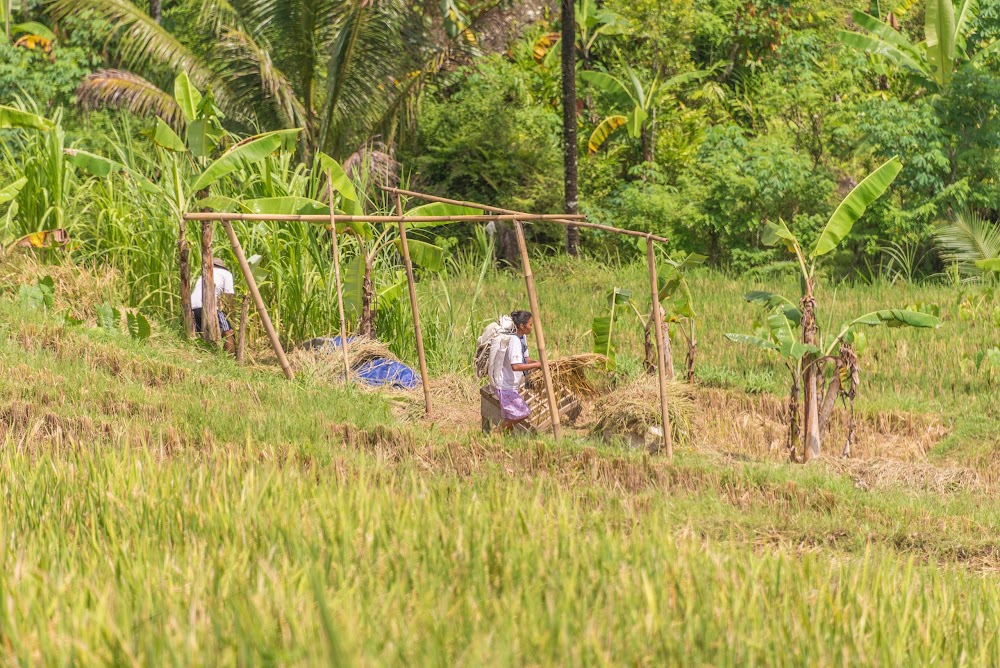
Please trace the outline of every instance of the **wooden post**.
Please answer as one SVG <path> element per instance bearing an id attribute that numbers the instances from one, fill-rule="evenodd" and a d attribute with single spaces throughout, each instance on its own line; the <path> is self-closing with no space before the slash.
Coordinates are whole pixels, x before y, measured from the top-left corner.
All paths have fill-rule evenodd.
<path id="1" fill-rule="evenodd" d="M 211 248 L 214 222 L 206 221 L 202 223 L 202 319 L 203 340 L 212 344 L 218 343 L 221 339 L 220 330 L 217 313 L 217 305 L 214 278 L 214 268 Z"/>
<path id="2" fill-rule="evenodd" d="M 534 331 L 540 359 L 552 424 L 553 436 L 558 441 L 561 436 L 561 428 L 558 405 L 555 396 L 549 367 L 539 306 L 525 238 L 522 225 L 518 219 L 514 217 L 513 222 L 520 252 L 524 276 L 534 323 Z"/>
<path id="3" fill-rule="evenodd" d="M 294 380 L 294 374 L 286 357 L 268 314 L 257 285 L 238 239 L 229 220 L 223 220 L 223 225 L 228 236 L 244 277 L 256 306 L 259 316 L 283 371 L 287 379 Z"/>
<path id="4" fill-rule="evenodd" d="M 409 249 L 405 223 L 401 219 L 398 224 L 403 258 L 407 279 L 409 295 L 414 324 L 419 365 L 425 402 L 425 416 L 429 416 L 431 412 L 431 399 L 429 381 L 422 336 L 422 332 L 417 300 L 413 270 Z M 403 217 L 403 208 L 400 194 L 396 194 L 396 212 L 398 216 Z"/>
<path id="5" fill-rule="evenodd" d="M 648 267 L 652 299 L 652 312 L 656 337 L 657 353 L 657 363 L 660 403 L 661 403 L 662 435 L 664 448 L 668 459 L 672 459 L 672 441 L 666 385 L 666 376 L 664 354 L 664 337 L 662 311 L 660 303 L 654 252 L 654 241 L 652 237 L 647 237 L 646 245 Z"/>
<path id="6" fill-rule="evenodd" d="M 247 330 L 247 323 L 249 312 L 249 294 L 243 294 L 242 299 L 240 321 L 237 339 L 236 362 L 243 365 L 245 357 L 245 349 Z"/>
<path id="7" fill-rule="evenodd" d="M 194 336 L 194 328 L 191 305 L 191 290 L 189 256 L 190 250 L 186 236 L 188 224 L 187 220 L 181 219 L 179 226 L 178 249 L 180 281 L 180 294 L 181 312 L 183 333 L 185 338 L 190 338 Z"/>
<path id="8" fill-rule="evenodd" d="M 332 183 L 332 170 L 328 170 L 328 194 L 330 209 L 330 228 L 332 239 L 332 249 L 334 265 L 335 281 L 339 320 L 339 331 L 343 356 L 345 376 L 345 384 L 350 383 L 350 368 L 348 350 L 348 335 L 345 316 L 339 258 L 339 246 L 335 222 L 334 203 Z"/>

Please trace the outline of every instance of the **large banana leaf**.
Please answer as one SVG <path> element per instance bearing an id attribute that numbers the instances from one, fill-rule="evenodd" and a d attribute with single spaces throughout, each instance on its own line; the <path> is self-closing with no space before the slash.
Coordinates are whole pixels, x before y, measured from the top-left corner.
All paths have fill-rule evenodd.
<path id="1" fill-rule="evenodd" d="M 317 156 L 322 173 L 330 175 L 333 190 L 341 195 L 341 207 L 347 215 L 364 215 L 360 201 L 353 183 L 339 163 L 331 157 L 322 152 Z"/>
<path id="2" fill-rule="evenodd" d="M 387 287 L 378 292 L 378 303 L 380 308 L 387 307 L 398 301 L 407 287 L 407 283 L 405 273 L 401 271 L 397 271 L 395 275 L 395 282 Z"/>
<path id="3" fill-rule="evenodd" d="M 768 350 L 778 350 L 778 346 L 771 341 L 760 337 L 743 334 L 726 333 L 724 336 L 728 339 L 736 343 Z"/>
<path id="4" fill-rule="evenodd" d="M 144 132 L 154 143 L 163 148 L 175 152 L 182 153 L 187 151 L 187 145 L 161 118 L 157 117 L 153 120 L 153 125 Z"/>
<path id="5" fill-rule="evenodd" d="M 359 255 L 346 265 L 344 281 L 342 286 L 345 310 L 350 313 L 352 318 L 360 318 L 363 299 L 363 284 L 365 267 L 363 255 Z"/>
<path id="6" fill-rule="evenodd" d="M 404 213 L 404 217 L 429 216 L 450 216 L 483 215 L 483 210 L 475 208 L 436 202 L 418 206 Z M 446 222 L 418 222 L 416 223 L 408 223 L 407 228 L 414 229 L 434 227 L 446 224 Z"/>
<path id="7" fill-rule="evenodd" d="M 757 304 L 763 306 L 769 310 L 780 309 L 784 316 L 796 325 L 801 324 L 801 312 L 797 305 L 787 298 L 779 294 L 766 291 L 752 291 L 745 294 L 744 298 L 747 302 Z"/>
<path id="8" fill-rule="evenodd" d="M 17 128 L 43 130 L 44 131 L 51 130 L 54 126 L 53 122 L 41 116 L 20 110 L 12 107 L 0 105 L 0 129 L 10 129 Z"/>
<path id="9" fill-rule="evenodd" d="M 772 337 L 780 353 L 784 356 L 798 360 L 808 353 L 816 353 L 820 351 L 815 346 L 807 345 L 798 340 L 796 335 L 797 329 L 789 319 L 782 313 L 775 313 L 767 317 L 767 325 Z"/>
<path id="10" fill-rule="evenodd" d="M 852 321 L 851 325 L 859 324 L 871 326 L 885 325 L 889 327 L 900 327 L 933 328 L 937 326 L 941 320 L 937 317 L 923 312 L 898 309 L 887 309 L 868 313 Z"/>
<path id="11" fill-rule="evenodd" d="M 223 129 L 212 119 L 206 118 L 201 118 L 187 124 L 186 136 L 188 148 L 195 157 L 208 157 L 218 146 L 225 133 Z"/>
<path id="12" fill-rule="evenodd" d="M 187 123 L 192 123 L 197 119 L 198 113 L 198 107 L 202 99 L 202 95 L 191 82 L 186 71 L 182 70 L 177 76 L 174 83 L 174 97 L 184 116 Z"/>
<path id="13" fill-rule="evenodd" d="M 616 105 L 621 108 L 640 106 L 626 86 L 618 79 L 606 73 L 594 71 L 584 71 L 579 73 L 579 78 L 605 92 L 612 96 Z"/>
<path id="14" fill-rule="evenodd" d="M 64 150 L 67 162 L 84 171 L 99 178 L 105 178 L 112 174 L 119 173 L 133 179 L 142 190 L 148 193 L 162 195 L 164 191 L 143 175 L 116 161 L 80 149 L 68 148 Z"/>
<path id="15" fill-rule="evenodd" d="M 942 88 L 947 87 L 950 82 L 954 66 L 955 48 L 955 20 L 953 0 L 927 0 L 925 11 L 925 35 L 927 51 L 927 59 L 933 77 Z"/>
<path id="16" fill-rule="evenodd" d="M 812 259 L 825 254 L 835 249 L 842 239 L 849 234 L 854 224 L 864 213 L 869 205 L 875 201 L 887 190 L 902 168 L 899 158 L 894 156 L 860 182 L 839 205 L 825 227 L 811 253 Z"/>
<path id="17" fill-rule="evenodd" d="M 595 128 L 588 141 L 588 151 L 591 155 L 597 152 L 610 135 L 614 133 L 619 128 L 628 123 L 628 118 L 623 115 L 611 115 L 606 118 Z"/>
<path id="18" fill-rule="evenodd" d="M 969 25 L 977 16 L 979 9 L 979 4 L 978 0 L 959 0 L 957 11 L 955 18 L 954 35 L 954 41 L 955 47 L 954 56 L 955 60 L 963 58 L 966 51 L 966 33 Z"/>
<path id="19" fill-rule="evenodd" d="M 895 64 L 906 68 L 920 75 L 929 81 L 933 81 L 931 74 L 922 60 L 915 58 L 904 49 L 872 36 L 849 31 L 839 31 L 839 38 L 846 45 L 861 51 L 865 51 L 885 58 Z"/>
<path id="20" fill-rule="evenodd" d="M 441 248 L 432 244 L 416 240 L 408 240 L 408 247 L 411 260 L 413 264 L 430 271 L 439 272 L 443 270 L 445 265 L 444 258 L 444 250 Z M 394 243 L 398 251 L 402 254 L 402 250 L 401 239 L 395 239 Z"/>
<path id="21" fill-rule="evenodd" d="M 639 138 L 641 135 L 643 126 L 648 117 L 648 113 L 642 108 L 636 105 L 627 116 L 627 124 L 629 133 L 632 138 Z"/>
<path id="22" fill-rule="evenodd" d="M 603 355 L 607 358 L 607 369 L 612 372 L 616 367 L 615 354 L 616 350 L 612 342 L 613 316 L 609 315 L 599 316 L 594 317 L 592 323 L 593 345 L 593 352 Z"/>
<path id="23" fill-rule="evenodd" d="M 287 141 L 299 133 L 301 129 L 290 129 L 270 132 L 252 137 L 236 145 L 207 167 L 199 176 L 191 187 L 192 191 L 197 192 L 213 184 L 228 174 L 238 169 L 242 164 L 258 162 L 275 152 Z"/>
<path id="24" fill-rule="evenodd" d="M 22 188 L 26 185 L 28 180 L 26 177 L 23 177 L 0 189 L 0 204 L 4 204 L 14 199 Z"/>
<path id="25" fill-rule="evenodd" d="M 689 253 L 685 258 L 676 265 L 678 269 L 682 271 L 694 267 L 703 265 L 707 259 L 707 256 L 696 253 Z"/>
<path id="26" fill-rule="evenodd" d="M 329 215 L 329 207 L 324 203 L 304 197 L 291 196 L 277 197 L 253 199 L 243 202 L 243 207 L 251 213 L 281 215 Z"/>
<path id="27" fill-rule="evenodd" d="M 218 195 L 201 199 L 196 204 L 199 209 L 208 209 L 219 212 L 229 212 L 250 213 L 251 211 L 239 201 L 233 198 Z"/>
<path id="28" fill-rule="evenodd" d="M 761 237 L 761 242 L 767 246 L 775 246 L 780 243 L 784 245 L 789 252 L 794 253 L 796 252 L 797 239 L 790 231 L 785 223 L 780 218 L 778 223 L 766 222 L 764 230 Z"/>

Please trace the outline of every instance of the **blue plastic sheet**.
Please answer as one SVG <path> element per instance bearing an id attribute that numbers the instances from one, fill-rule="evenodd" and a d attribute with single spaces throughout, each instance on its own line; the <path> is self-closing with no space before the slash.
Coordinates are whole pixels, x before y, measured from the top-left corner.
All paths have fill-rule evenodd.
<path id="1" fill-rule="evenodd" d="M 419 375 L 412 369 L 403 363 L 385 358 L 375 358 L 353 369 L 360 379 L 367 384 L 373 386 L 393 386 L 408 390 L 416 388 L 420 383 Z M 337 336 L 325 339 L 327 345 L 335 349 L 342 347 L 341 338 Z M 348 345 L 355 339 L 347 338 Z"/>

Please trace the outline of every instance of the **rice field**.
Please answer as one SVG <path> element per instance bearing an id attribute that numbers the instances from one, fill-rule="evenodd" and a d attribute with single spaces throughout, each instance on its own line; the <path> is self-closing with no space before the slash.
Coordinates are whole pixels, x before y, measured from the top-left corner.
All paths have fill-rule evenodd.
<path id="1" fill-rule="evenodd" d="M 811 466 L 789 466 L 762 447 L 784 391 L 781 370 L 773 361 L 722 341 L 723 332 L 749 330 L 754 311 L 739 296 L 758 283 L 706 273 L 693 281 L 702 321 L 690 443 L 678 449 L 675 462 L 576 436 L 561 443 L 456 432 L 415 418 L 392 397 L 341 386 L 307 374 L 289 384 L 264 360 L 247 368 L 175 337 L 169 324 L 156 323 L 147 342 L 64 319 L 62 311 L 92 318 L 93 304 L 123 298 L 116 276 L 7 262 L 0 294 L 0 474 L 6 480 L 0 517 L 0 663 L 14 665 L 832 665 L 978 665 L 999 663 L 1000 510 L 992 464 L 992 378 L 962 361 L 995 336 L 993 319 L 967 320 L 947 285 L 839 288 L 834 318 L 882 306 L 938 302 L 946 324 L 935 332 L 872 331 L 860 407 L 872 444 L 854 460 Z M 517 274 L 491 274 L 488 286 L 470 272 L 421 282 L 420 302 L 433 340 L 432 372 L 439 383 L 468 372 L 471 344 L 483 319 L 523 304 L 523 284 Z M 613 284 L 641 286 L 642 271 L 548 261 L 537 269 L 546 333 L 558 356 L 589 350 L 587 325 Z M 43 273 L 56 277 L 55 307 L 45 312 L 18 300 L 18 285 Z M 630 326 L 622 340 L 620 366 L 626 375 L 639 372 L 642 333 Z M 923 450 L 879 452 L 885 421 L 902 449 L 935 424 L 943 429 Z"/>

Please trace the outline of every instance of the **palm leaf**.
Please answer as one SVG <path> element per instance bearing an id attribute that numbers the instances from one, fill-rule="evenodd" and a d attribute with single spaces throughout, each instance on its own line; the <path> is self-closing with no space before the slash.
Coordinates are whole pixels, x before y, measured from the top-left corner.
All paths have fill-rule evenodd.
<path id="1" fill-rule="evenodd" d="M 868 206 L 879 198 L 890 186 L 903 167 L 897 157 L 893 157 L 862 180 L 840 204 L 831 217 L 812 250 L 811 257 L 814 258 L 833 251 L 843 238 L 850 233 L 854 223 L 863 215 Z"/>
<path id="2" fill-rule="evenodd" d="M 306 125 L 308 115 L 290 80 L 274 61 L 271 50 L 257 40 L 249 33 L 243 30 L 229 29 L 223 33 L 219 45 L 222 56 L 221 72 L 230 80 L 234 95 L 241 105 L 254 105 L 258 119 L 271 122 L 275 127 L 293 127 Z M 273 119 L 266 119 L 261 104 L 261 98 L 267 100 L 272 108 Z"/>
<path id="3" fill-rule="evenodd" d="M 983 267 L 978 264 L 982 261 L 992 261 L 1000 258 L 1000 226 L 993 222 L 986 220 L 973 210 L 957 210 L 949 221 L 941 223 L 935 231 L 934 236 L 940 251 L 941 258 L 947 264 L 957 264 L 961 273 L 968 275 L 978 275 Z"/>
<path id="4" fill-rule="evenodd" d="M 123 109 L 140 116 L 157 116 L 177 132 L 183 131 L 185 123 L 185 115 L 175 99 L 166 92 L 142 77 L 127 71 L 114 69 L 104 69 L 88 74 L 76 88 L 76 96 L 79 104 L 87 111 L 103 107 Z"/>

